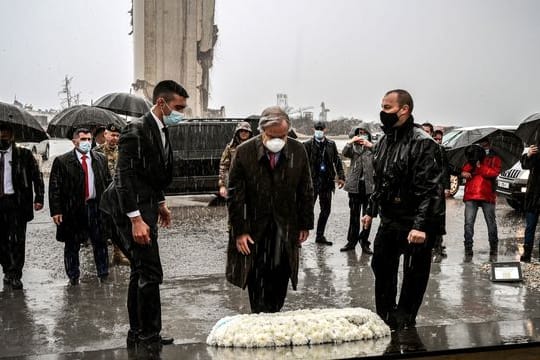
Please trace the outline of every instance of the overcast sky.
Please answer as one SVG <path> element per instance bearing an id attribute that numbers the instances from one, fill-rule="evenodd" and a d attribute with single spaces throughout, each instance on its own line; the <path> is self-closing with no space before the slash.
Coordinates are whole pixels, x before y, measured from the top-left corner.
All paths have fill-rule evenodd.
<path id="1" fill-rule="evenodd" d="M 414 96 L 416 121 L 448 125 L 515 124 L 531 113 L 540 111 L 540 92 L 536 85 L 540 84 L 540 0 L 406 0 L 338 0 L 330 1 L 308 0 L 217 0 L 216 14 L 219 36 L 211 78 L 211 107 L 225 106 L 228 116 L 242 116 L 260 112 L 266 106 L 275 104 L 278 91 L 288 94 L 289 105 L 296 107 L 313 106 L 317 116 L 322 100 L 330 110 L 329 117 L 351 116 L 377 121 L 381 98 L 385 91 L 394 88 L 406 88 Z M 12 102 L 15 94 L 20 101 L 42 108 L 58 108 L 62 78 L 67 74 L 74 77 L 73 86 L 86 104 L 111 91 L 128 91 L 133 78 L 133 50 L 128 11 L 131 6 L 130 0 L 20 0 L 0 2 L 0 101 Z"/>

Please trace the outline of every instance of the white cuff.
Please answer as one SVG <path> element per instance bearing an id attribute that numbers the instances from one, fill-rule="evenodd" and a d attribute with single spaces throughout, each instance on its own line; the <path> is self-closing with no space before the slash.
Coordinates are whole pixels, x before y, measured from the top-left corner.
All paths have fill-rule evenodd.
<path id="1" fill-rule="evenodd" d="M 141 215 L 140 211 L 138 210 L 130 212 L 128 212 L 127 215 L 129 218 L 133 218 Z"/>

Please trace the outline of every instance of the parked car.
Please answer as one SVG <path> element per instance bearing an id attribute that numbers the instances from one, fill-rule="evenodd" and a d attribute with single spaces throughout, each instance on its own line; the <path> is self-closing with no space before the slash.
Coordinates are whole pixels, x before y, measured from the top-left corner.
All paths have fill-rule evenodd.
<path id="1" fill-rule="evenodd" d="M 520 162 L 518 160 L 512 167 L 512 168 L 504 172 L 497 177 L 497 186 L 496 190 L 499 195 L 505 198 L 508 204 L 514 209 L 519 211 L 523 210 L 524 199 L 527 188 L 527 184 L 530 171 L 522 169 Z M 524 151 L 527 152 L 528 148 Z"/>
<path id="2" fill-rule="evenodd" d="M 44 161 L 50 158 L 64 153 L 68 151 L 73 149 L 73 144 L 70 139 L 62 138 L 52 138 L 41 141 L 40 143 L 33 143 L 32 147 L 28 148 L 33 152 L 35 156 L 40 156 Z"/>

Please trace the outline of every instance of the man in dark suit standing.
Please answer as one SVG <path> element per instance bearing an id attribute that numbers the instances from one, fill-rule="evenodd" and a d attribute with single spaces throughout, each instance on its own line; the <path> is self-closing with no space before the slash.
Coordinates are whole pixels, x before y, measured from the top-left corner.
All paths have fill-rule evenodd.
<path id="1" fill-rule="evenodd" d="M 159 285 L 163 282 L 163 275 L 157 239 L 158 233 L 158 220 L 162 226 L 170 226 L 171 214 L 165 202 L 164 191 L 172 179 L 172 152 L 168 137 L 167 125 L 172 125 L 182 121 L 182 111 L 186 106 L 187 92 L 182 86 L 171 80 L 165 80 L 157 84 L 153 92 L 153 106 L 150 112 L 127 125 L 122 132 L 119 141 L 119 154 L 114 181 L 104 194 L 102 201 L 102 209 L 112 216 L 120 234 L 120 241 L 118 245 L 130 260 L 131 272 L 127 303 L 130 326 L 127 338 L 127 347 L 151 353 L 159 352 L 162 344 L 171 344 L 174 339 L 161 337 L 161 311 Z"/>
<path id="2" fill-rule="evenodd" d="M 51 170 L 49 184 L 49 204 L 51 216 L 57 227 L 56 239 L 65 243 L 64 252 L 65 269 L 72 287 L 78 284 L 80 275 L 79 262 L 79 253 L 81 244 L 90 238 L 93 248 L 93 252 L 98 278 L 102 281 L 106 281 L 108 274 L 108 259 L 107 244 L 101 232 L 101 217 L 99 207 L 99 203 L 102 193 L 111 181 L 106 158 L 101 154 L 91 150 L 92 134 L 89 129 L 81 128 L 74 131 L 72 139 L 75 149 L 70 151 L 55 158 Z"/>
<path id="3" fill-rule="evenodd" d="M 24 288 L 21 279 L 25 256 L 25 244 L 27 223 L 33 219 L 34 215 L 33 211 L 43 209 L 44 189 L 43 179 L 37 163 L 31 152 L 27 149 L 16 146 L 12 126 L 0 123 L 0 260 L 4 274 L 4 284 L 16 290 Z M 36 194 L 34 199 L 33 192 Z"/>
<path id="4" fill-rule="evenodd" d="M 293 290 L 298 285 L 299 249 L 313 227 L 313 189 L 309 166 L 309 160 L 302 143 L 287 137 L 290 127 L 290 119 L 278 106 L 264 109 L 259 122 L 260 135 L 245 142 L 238 147 L 230 169 L 229 180 L 229 218 L 231 226 L 231 234 L 228 247 L 226 277 L 233 284 L 242 288 L 248 287 L 251 309 L 252 313 L 280 311 L 285 301 L 289 279 L 291 279 Z"/>

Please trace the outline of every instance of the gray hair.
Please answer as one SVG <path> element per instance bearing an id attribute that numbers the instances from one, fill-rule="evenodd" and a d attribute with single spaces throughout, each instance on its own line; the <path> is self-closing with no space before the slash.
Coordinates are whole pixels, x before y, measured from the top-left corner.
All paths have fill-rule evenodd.
<path id="1" fill-rule="evenodd" d="M 266 128 L 277 125 L 280 125 L 283 120 L 285 120 L 290 130 L 291 125 L 290 120 L 287 114 L 278 106 L 272 106 L 263 110 L 263 111 L 259 120 L 258 129 L 260 131 L 264 131 Z"/>

